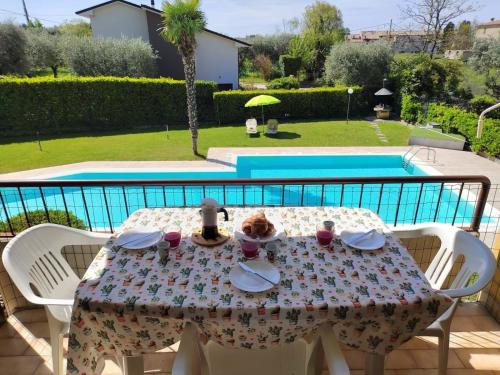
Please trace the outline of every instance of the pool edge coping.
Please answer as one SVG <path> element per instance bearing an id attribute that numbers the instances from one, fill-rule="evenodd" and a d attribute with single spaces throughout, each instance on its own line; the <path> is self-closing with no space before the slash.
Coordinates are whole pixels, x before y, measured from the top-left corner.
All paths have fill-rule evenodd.
<path id="1" fill-rule="evenodd" d="M 200 161 L 89 161 L 8 173 L 0 175 L 0 181 L 11 180 L 43 180 L 71 174 L 105 172 L 113 169 L 117 172 L 167 172 L 235 172 L 237 156 L 286 156 L 295 155 L 308 156 L 331 155 L 402 155 L 407 151 L 407 147 L 396 146 L 365 148 L 359 151 L 352 152 L 352 148 L 334 147 L 310 148 L 296 147 L 275 148 L 271 150 L 267 148 L 209 148 L 206 160 Z M 417 156 L 413 163 L 428 175 L 443 175 L 443 173 L 428 164 Z"/>

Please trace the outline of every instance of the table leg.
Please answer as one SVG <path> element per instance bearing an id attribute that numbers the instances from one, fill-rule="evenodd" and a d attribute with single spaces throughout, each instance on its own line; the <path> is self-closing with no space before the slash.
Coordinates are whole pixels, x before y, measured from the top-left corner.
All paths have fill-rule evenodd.
<path id="1" fill-rule="evenodd" d="M 365 368 L 365 374 L 368 375 L 383 375 L 384 373 L 384 367 L 385 357 L 386 356 L 372 353 L 367 353 L 366 355 Z"/>
<path id="2" fill-rule="evenodd" d="M 123 375 L 143 375 L 144 373 L 144 368 L 143 357 L 141 356 L 135 356 L 133 357 L 122 357 L 122 371 Z"/>

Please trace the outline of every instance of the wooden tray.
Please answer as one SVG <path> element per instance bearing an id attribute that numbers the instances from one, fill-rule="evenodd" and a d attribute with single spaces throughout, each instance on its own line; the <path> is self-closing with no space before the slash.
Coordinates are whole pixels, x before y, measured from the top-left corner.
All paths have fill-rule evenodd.
<path id="1" fill-rule="evenodd" d="M 218 228 L 219 234 L 219 236 L 214 240 L 207 240 L 203 238 L 201 232 L 201 228 L 194 231 L 191 236 L 192 241 L 197 244 L 203 246 L 208 247 L 212 247 L 220 245 L 224 243 L 230 238 L 229 234 L 225 228 Z"/>

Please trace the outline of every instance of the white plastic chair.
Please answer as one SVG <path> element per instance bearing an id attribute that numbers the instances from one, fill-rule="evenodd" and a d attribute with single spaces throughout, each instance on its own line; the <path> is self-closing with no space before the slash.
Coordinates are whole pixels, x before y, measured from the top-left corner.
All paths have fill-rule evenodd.
<path id="1" fill-rule="evenodd" d="M 255 118 L 251 118 L 246 121 L 246 134 L 249 136 L 254 135 L 258 133 L 258 129 L 257 128 L 258 126 L 257 121 Z"/>
<path id="2" fill-rule="evenodd" d="M 49 326 L 54 374 L 61 375 L 65 373 L 63 366 L 63 335 L 68 332 L 75 292 L 80 280 L 63 257 L 61 253 L 62 248 L 69 245 L 103 245 L 109 239 L 109 235 L 94 233 L 53 224 L 40 224 L 22 232 L 9 242 L 4 250 L 2 258 L 4 266 L 13 282 L 24 297 L 31 303 L 45 306 Z"/>
<path id="3" fill-rule="evenodd" d="M 449 289 L 442 289 L 445 294 L 455 299 L 452 306 L 430 326 L 418 335 L 438 337 L 439 341 L 439 375 L 446 374 L 448 358 L 450 329 L 453 316 L 460 298 L 477 293 L 483 289 L 491 280 L 494 276 L 496 268 L 495 259 L 490 249 L 481 241 L 469 233 L 463 231 L 458 228 L 443 224 L 431 223 L 417 225 L 409 227 L 395 227 L 392 232 L 399 237 L 404 239 L 428 236 L 437 236 L 441 241 L 441 246 L 425 273 L 426 277 L 434 289 L 441 289 L 456 261 L 459 257 L 464 256 L 463 265 L 451 284 Z M 477 272 L 478 278 L 472 285 L 468 285 L 470 278 Z"/>
<path id="4" fill-rule="evenodd" d="M 267 125 L 266 134 L 271 135 L 276 135 L 278 132 L 278 126 L 279 124 L 277 120 L 275 119 L 269 119 Z"/>
<path id="5" fill-rule="evenodd" d="M 256 374 L 263 375 L 313 375 L 321 373 L 325 357 L 330 375 L 349 375 L 349 369 L 331 328 L 327 326 L 320 327 L 317 336 L 309 343 L 304 340 L 298 340 L 294 343 L 281 345 L 277 347 L 264 350 L 258 349 L 235 349 L 223 347 L 213 341 L 209 341 L 205 344 L 201 343 L 197 330 L 193 325 L 187 325 L 183 333 L 178 351 L 175 358 L 172 371 L 172 375 L 191 375 L 195 374 L 208 375 L 252 375 Z"/>

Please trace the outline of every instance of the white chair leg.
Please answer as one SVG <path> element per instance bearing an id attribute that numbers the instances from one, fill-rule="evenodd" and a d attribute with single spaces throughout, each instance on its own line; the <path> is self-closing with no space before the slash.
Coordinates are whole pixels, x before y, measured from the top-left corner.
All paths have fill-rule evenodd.
<path id="1" fill-rule="evenodd" d="M 439 375 L 446 375 L 447 371 L 448 361 L 449 345 L 450 331 L 450 327 L 445 325 L 443 328 L 443 333 L 442 337 L 439 337 Z"/>
<path id="2" fill-rule="evenodd" d="M 379 375 L 384 374 L 385 360 L 385 356 L 377 354 L 371 353 L 367 353 L 366 355 L 365 368 L 365 374 L 368 375 Z"/>
<path id="3" fill-rule="evenodd" d="M 128 356 L 126 357 L 122 357 L 123 362 L 122 367 L 122 371 L 123 375 L 143 375 L 144 373 L 144 366 L 143 357 L 141 356 Z"/>
<path id="4" fill-rule="evenodd" d="M 326 361 L 330 375 L 348 375 L 350 372 L 348 365 L 342 352 L 335 336 L 332 329 L 329 325 L 323 325 L 319 330 L 321 340 L 321 344 L 324 352 L 324 358 L 326 358 Z"/>
<path id="5" fill-rule="evenodd" d="M 325 358 L 323 348 L 321 344 L 321 340 L 315 338 L 313 342 L 307 346 L 307 352 L 306 356 L 307 360 L 306 365 L 306 370 L 305 375 L 318 375 L 322 373 Z"/>
<path id="6" fill-rule="evenodd" d="M 172 375 L 201 375 L 201 352 L 198 334 L 196 328 L 190 324 L 187 324 L 182 334 L 180 344 L 174 360 L 172 371 Z"/>
<path id="7" fill-rule="evenodd" d="M 53 371 L 54 375 L 64 375 L 65 373 L 63 366 L 63 332 L 64 324 L 53 318 L 49 311 L 47 315 L 49 327 L 51 349 L 52 355 Z"/>

